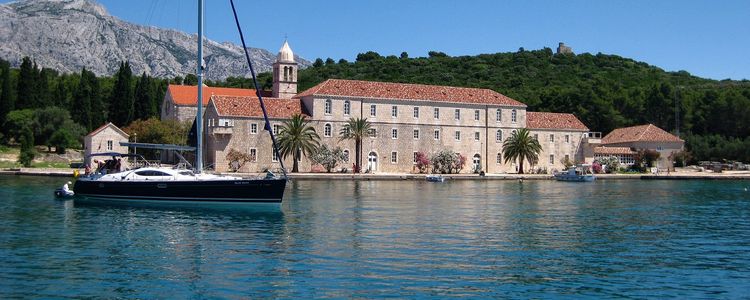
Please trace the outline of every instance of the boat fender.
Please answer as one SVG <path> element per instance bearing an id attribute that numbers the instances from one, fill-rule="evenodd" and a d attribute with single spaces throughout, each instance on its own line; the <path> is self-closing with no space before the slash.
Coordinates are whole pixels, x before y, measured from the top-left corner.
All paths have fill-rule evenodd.
<path id="1" fill-rule="evenodd" d="M 74 178 L 78 178 L 80 174 L 79 170 L 77 169 L 73 171 L 73 176 Z"/>

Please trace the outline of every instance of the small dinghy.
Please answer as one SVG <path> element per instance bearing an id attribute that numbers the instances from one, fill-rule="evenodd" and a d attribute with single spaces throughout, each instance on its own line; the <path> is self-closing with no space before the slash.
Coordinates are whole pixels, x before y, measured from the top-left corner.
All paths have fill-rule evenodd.
<path id="1" fill-rule="evenodd" d="M 60 188 L 56 189 L 55 188 L 54 194 L 56 198 L 66 199 L 67 198 L 71 198 L 75 195 L 74 191 L 73 191 L 69 189 L 69 185 L 73 183 L 69 181 Z"/>
<path id="2" fill-rule="evenodd" d="M 444 182 L 445 178 L 443 176 L 439 175 L 428 175 L 425 177 L 426 181 L 431 182 Z"/>

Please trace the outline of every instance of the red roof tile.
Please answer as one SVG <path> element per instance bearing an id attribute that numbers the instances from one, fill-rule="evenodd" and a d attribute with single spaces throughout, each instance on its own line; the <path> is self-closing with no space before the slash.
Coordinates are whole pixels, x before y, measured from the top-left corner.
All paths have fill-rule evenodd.
<path id="1" fill-rule="evenodd" d="M 168 85 L 168 92 L 176 105 L 182 105 L 195 106 L 197 99 L 197 86 L 173 85 Z M 202 102 L 204 106 L 208 104 L 208 101 L 211 95 L 247 96 L 256 96 L 256 91 L 252 89 L 230 88 L 212 87 L 203 86 L 203 100 Z"/>
<path id="2" fill-rule="evenodd" d="M 586 131 L 590 130 L 574 115 L 567 113 L 532 112 L 527 111 L 526 118 L 527 128 L 532 129 L 568 129 Z"/>
<path id="3" fill-rule="evenodd" d="M 607 144 L 631 142 L 643 141 L 652 142 L 683 142 L 683 140 L 671 134 L 652 124 L 645 125 L 642 125 L 615 129 L 604 137 L 601 144 Z"/>
<path id="4" fill-rule="evenodd" d="M 594 154 L 606 155 L 631 154 L 637 153 L 630 148 L 628 147 L 603 147 L 601 146 L 599 147 L 594 148 Z"/>
<path id="5" fill-rule="evenodd" d="M 128 134 L 119 128 L 115 125 L 113 123 L 109 122 L 101 126 L 88 134 L 86 135 L 89 136 L 93 136 L 97 134 L 106 128 L 110 126 L 116 131 L 122 135 L 126 137 L 129 137 L 129 134 Z"/>
<path id="6" fill-rule="evenodd" d="M 343 96 L 408 100 L 416 100 L 463 103 L 472 104 L 484 104 L 503 105 L 525 107 L 525 104 L 489 89 L 469 88 L 444 86 L 366 81 L 335 79 L 329 79 L 295 96 L 297 98 L 314 95 L 329 96 Z"/>
<path id="7" fill-rule="evenodd" d="M 212 99 L 219 115 L 222 116 L 245 117 L 262 117 L 263 115 L 258 98 L 254 97 L 224 96 L 222 95 L 213 95 Z M 263 98 L 269 118 L 289 118 L 296 114 L 309 115 L 304 108 L 302 102 L 298 99 Z"/>

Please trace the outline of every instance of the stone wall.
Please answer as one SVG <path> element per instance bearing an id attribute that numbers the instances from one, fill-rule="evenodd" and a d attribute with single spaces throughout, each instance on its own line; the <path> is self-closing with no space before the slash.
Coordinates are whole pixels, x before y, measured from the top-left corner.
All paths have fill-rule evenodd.
<path id="1" fill-rule="evenodd" d="M 90 156 L 93 153 L 111 152 L 128 153 L 128 148 L 124 146 L 120 146 L 120 142 L 128 142 L 128 137 L 124 136 L 119 132 L 111 127 L 106 127 L 99 132 L 92 136 L 91 135 L 87 135 L 84 140 L 84 147 L 85 159 L 84 163 L 91 166 L 92 160 Z"/>

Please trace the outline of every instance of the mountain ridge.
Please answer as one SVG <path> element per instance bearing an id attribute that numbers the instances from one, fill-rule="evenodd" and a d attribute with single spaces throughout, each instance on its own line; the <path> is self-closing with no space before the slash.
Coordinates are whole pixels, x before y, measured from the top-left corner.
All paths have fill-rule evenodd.
<path id="1" fill-rule="evenodd" d="M 121 61 L 129 61 L 135 75 L 144 72 L 152 76 L 166 78 L 196 73 L 197 35 L 173 30 L 135 24 L 120 19 L 109 14 L 104 6 L 92 0 L 22 0 L 0 5 L 0 57 L 9 61 L 14 66 L 18 66 L 25 55 L 31 57 L 40 65 L 66 73 L 77 72 L 84 67 L 99 76 L 115 74 Z M 204 55 L 207 66 L 206 77 L 213 80 L 222 80 L 230 76 L 247 77 L 249 73 L 241 46 L 226 42 L 221 43 L 207 39 L 204 45 Z M 276 55 L 268 50 L 249 47 L 250 57 L 258 72 L 270 71 Z M 302 69 L 311 63 L 296 55 Z"/>

